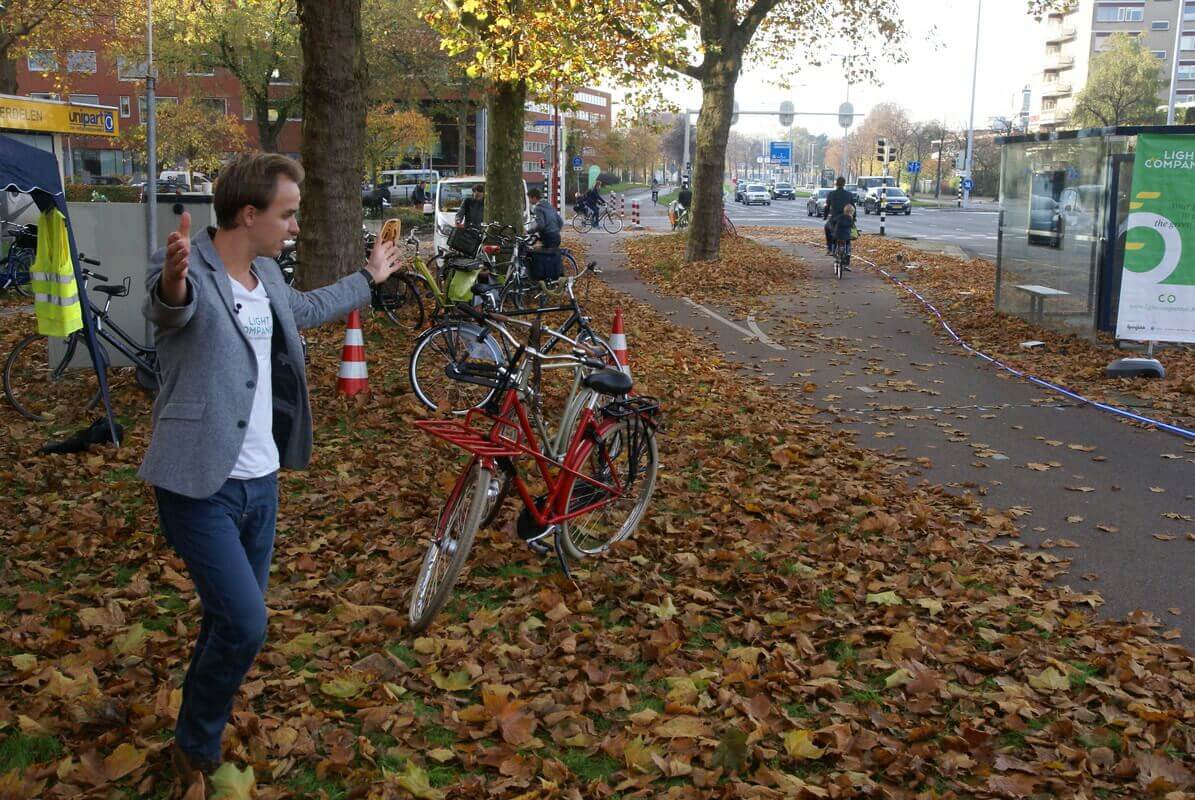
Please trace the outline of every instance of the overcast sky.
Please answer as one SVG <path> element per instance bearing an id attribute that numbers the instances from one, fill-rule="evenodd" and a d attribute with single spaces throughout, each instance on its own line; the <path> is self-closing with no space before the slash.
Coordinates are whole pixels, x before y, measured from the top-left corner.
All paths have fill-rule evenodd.
<path id="1" fill-rule="evenodd" d="M 908 61 L 885 69 L 878 84 L 850 86 L 849 97 L 857 112 L 866 112 L 872 105 L 888 101 L 905 106 L 915 120 L 943 119 L 951 126 L 966 127 L 970 104 L 972 69 L 975 47 L 977 0 L 893 0 L 903 12 L 911 36 L 903 45 Z M 976 127 L 985 126 L 991 116 L 1010 115 L 1020 110 L 1022 88 L 1041 70 L 1044 43 L 1040 25 L 1025 12 L 1025 0 L 983 0 L 975 116 Z M 765 69 L 746 70 L 737 85 L 736 99 L 742 109 L 765 110 L 778 107 L 783 100 L 792 100 L 797 111 L 835 111 L 847 97 L 848 88 L 837 67 L 808 68 L 793 62 L 790 74 L 793 88 L 786 91 L 769 84 Z M 771 134 L 780 130 L 776 117 L 741 117 L 735 129 L 745 133 Z M 835 117 L 797 117 L 795 124 L 819 133 L 842 134 Z M 700 108 L 701 96 L 695 83 L 692 88 L 671 98 L 692 109 Z M 1040 100 L 1034 96 L 1034 111 Z"/>

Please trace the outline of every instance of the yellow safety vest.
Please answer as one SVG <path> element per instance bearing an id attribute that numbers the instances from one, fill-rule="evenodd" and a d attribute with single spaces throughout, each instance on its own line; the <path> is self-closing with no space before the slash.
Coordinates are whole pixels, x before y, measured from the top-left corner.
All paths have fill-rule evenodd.
<path id="1" fill-rule="evenodd" d="M 35 311 L 39 333 L 59 337 L 64 337 L 83 327 L 82 316 L 64 216 L 55 208 L 44 212 L 38 220 L 38 243 L 35 261 L 31 269 L 31 286 L 35 300 Z"/>

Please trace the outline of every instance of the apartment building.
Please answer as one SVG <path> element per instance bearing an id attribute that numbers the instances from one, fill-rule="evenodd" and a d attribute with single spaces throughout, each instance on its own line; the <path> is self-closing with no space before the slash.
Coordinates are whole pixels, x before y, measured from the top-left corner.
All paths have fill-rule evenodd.
<path id="1" fill-rule="evenodd" d="M 1045 48 L 1043 67 L 1037 88 L 1040 101 L 1038 124 L 1043 130 L 1052 130 L 1063 124 L 1074 107 L 1075 97 L 1085 87 L 1093 57 L 1106 47 L 1110 37 L 1117 32 L 1139 37 L 1160 62 L 1160 72 L 1169 80 L 1176 56 L 1178 60 L 1177 104 L 1195 102 L 1195 0 L 1077 0 L 1069 10 L 1050 13 L 1044 22 Z M 1182 28 L 1179 52 L 1175 53 L 1175 38 L 1178 26 Z M 1159 94 L 1159 105 L 1168 102 L 1168 90 Z"/>
<path id="2" fill-rule="evenodd" d="M 80 103 L 117 107 L 121 130 L 144 124 L 146 115 L 145 80 L 106 52 L 98 39 L 80 49 L 61 53 L 50 50 L 34 51 L 18 63 L 17 76 L 20 94 L 41 99 L 68 99 Z M 245 130 L 250 147 L 261 146 L 253 108 L 244 99 L 238 81 L 224 69 L 158 81 L 156 92 L 159 103 L 177 102 L 180 97 L 196 97 L 239 122 Z M 145 177 L 141 154 L 122 151 L 116 141 L 99 137 L 69 137 L 70 157 L 64 168 L 69 180 L 83 181 L 89 176 Z M 430 166 L 446 175 L 482 172 L 485 165 L 478 165 L 478 109 L 472 107 L 464 134 L 466 140 L 464 164 L 459 163 L 461 128 L 456 114 L 427 102 L 439 136 L 430 154 Z M 552 118 L 552 108 L 528 103 L 521 170 L 528 184 L 543 184 L 540 158 L 550 158 L 552 126 L 543 123 Z M 575 93 L 576 108 L 563 113 L 567 126 L 580 122 L 608 130 L 611 123 L 611 94 L 585 88 Z M 277 142 L 279 151 L 298 158 L 301 146 L 301 111 L 295 109 L 285 121 Z M 295 87 L 282 75 L 271 88 L 272 96 L 287 97 Z M 62 96 L 57 78 L 65 72 L 70 90 Z"/>

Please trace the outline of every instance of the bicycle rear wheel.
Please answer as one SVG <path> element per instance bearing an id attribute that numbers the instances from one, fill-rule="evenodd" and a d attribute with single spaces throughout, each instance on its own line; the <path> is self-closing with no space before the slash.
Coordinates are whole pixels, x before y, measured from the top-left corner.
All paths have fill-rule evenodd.
<path id="1" fill-rule="evenodd" d="M 417 331 L 425 321 L 423 302 L 414 279 L 408 275 L 397 273 L 388 278 L 378 289 L 377 298 L 379 305 L 389 320 L 397 326 Z"/>
<path id="2" fill-rule="evenodd" d="M 28 248 L 12 246 L 9 251 L 7 259 L 12 281 L 11 287 L 20 295 L 27 297 L 31 295 L 30 286 L 30 269 L 35 257 L 34 251 Z"/>
<path id="3" fill-rule="evenodd" d="M 626 417 L 604 425 L 584 461 L 577 469 L 581 476 L 575 478 L 569 494 L 567 508 L 570 513 L 604 501 L 609 501 L 561 524 L 561 547 L 570 558 L 577 559 L 602 553 L 632 534 L 644 516 L 654 491 L 658 469 L 658 453 L 654 430 L 636 417 Z M 615 475 L 621 484 L 621 493 L 617 494 L 611 489 Z"/>
<path id="4" fill-rule="evenodd" d="M 469 383 L 450 377 L 447 370 L 452 364 L 459 368 L 471 364 L 479 364 L 492 369 L 506 362 L 493 336 L 485 336 L 478 326 L 470 323 L 446 322 L 424 333 L 416 344 L 409 363 L 408 376 L 413 390 L 420 401 L 430 409 L 461 414 L 486 402 L 495 391 L 494 387 Z"/>
<path id="5" fill-rule="evenodd" d="M 79 419 L 92 411 L 100 400 L 99 381 L 89 361 L 74 368 L 68 367 L 78 351 L 86 358 L 86 347 L 81 345 L 80 334 L 68 338 L 64 351 L 52 363 L 49 337 L 39 334 L 31 334 L 18 342 L 6 359 L 3 374 L 3 390 L 10 404 L 21 414 L 30 420 L 66 423 Z M 100 345 L 102 363 L 107 364 L 107 356 Z"/>
<path id="6" fill-rule="evenodd" d="M 572 219 L 572 225 L 575 231 L 579 233 L 587 233 L 592 227 L 591 221 L 585 214 L 576 214 Z"/>
<path id="7" fill-rule="evenodd" d="M 623 227 L 623 221 L 621 217 L 614 216 L 613 213 L 608 213 L 602 217 L 602 226 L 607 233 L 615 234 L 619 233 Z"/>
<path id="8" fill-rule="evenodd" d="M 409 610 L 409 621 L 412 632 L 419 633 L 427 628 L 448 599 L 468 555 L 481 519 L 486 510 L 490 484 L 490 472 L 475 457 L 467 465 L 459 477 L 439 516 L 433 540 L 429 544 L 411 595 Z"/>

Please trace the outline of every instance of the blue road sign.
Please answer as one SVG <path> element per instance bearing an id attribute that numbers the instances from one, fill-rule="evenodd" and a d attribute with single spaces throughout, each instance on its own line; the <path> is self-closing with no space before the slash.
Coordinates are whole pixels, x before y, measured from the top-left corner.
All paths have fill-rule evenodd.
<path id="1" fill-rule="evenodd" d="M 791 166 L 792 160 L 792 143 L 787 141 L 773 141 L 769 143 L 769 156 L 770 163 L 782 166 Z"/>
<path id="2" fill-rule="evenodd" d="M 921 165 L 919 161 L 910 161 L 907 165 L 907 171 L 914 174 L 919 173 Z"/>
<path id="3" fill-rule="evenodd" d="M 574 156 L 571 162 L 574 169 L 578 169 L 582 167 L 583 162 L 581 156 Z"/>
<path id="4" fill-rule="evenodd" d="M 532 125 L 539 127 L 539 126 L 550 127 L 559 124 L 550 119 L 543 119 L 539 120 L 535 120 Z"/>
<path id="5" fill-rule="evenodd" d="M 971 191 L 974 187 L 974 181 L 970 178 L 965 178 L 962 183 L 964 191 Z"/>

